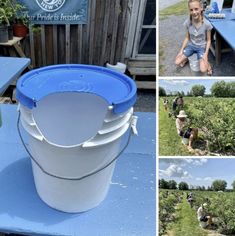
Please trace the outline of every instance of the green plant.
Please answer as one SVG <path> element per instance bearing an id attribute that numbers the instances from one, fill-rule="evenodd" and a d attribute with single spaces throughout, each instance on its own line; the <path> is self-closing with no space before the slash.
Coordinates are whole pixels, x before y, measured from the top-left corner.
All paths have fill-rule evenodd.
<path id="1" fill-rule="evenodd" d="M 20 21 L 25 24 L 29 23 L 28 22 L 27 12 L 28 12 L 27 8 L 23 5 L 19 3 L 15 0 L 0 0 L 0 23 L 10 25 L 11 23 L 15 23 L 19 21 Z"/>

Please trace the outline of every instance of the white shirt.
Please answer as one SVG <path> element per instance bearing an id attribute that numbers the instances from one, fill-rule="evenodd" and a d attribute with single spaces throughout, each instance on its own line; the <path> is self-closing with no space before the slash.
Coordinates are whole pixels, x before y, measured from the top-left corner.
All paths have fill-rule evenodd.
<path id="1" fill-rule="evenodd" d="M 205 212 L 202 206 L 200 206 L 197 211 L 197 217 L 200 222 L 200 220 L 201 218 L 205 216 Z"/>
<path id="2" fill-rule="evenodd" d="M 186 117 L 184 121 L 183 121 L 178 118 L 177 117 L 176 122 L 177 133 L 180 134 L 180 132 L 185 126 L 187 122 L 187 121 Z"/>

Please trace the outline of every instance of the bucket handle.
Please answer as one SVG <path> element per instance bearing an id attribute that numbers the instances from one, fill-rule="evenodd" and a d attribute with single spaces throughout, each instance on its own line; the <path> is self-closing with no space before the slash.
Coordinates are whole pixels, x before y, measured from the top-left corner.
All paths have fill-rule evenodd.
<path id="1" fill-rule="evenodd" d="M 20 110 L 19 112 L 17 122 L 17 128 L 19 136 L 24 147 L 26 151 L 29 155 L 30 157 L 37 165 L 41 170 L 41 171 L 50 176 L 56 178 L 64 180 L 82 180 L 86 178 L 96 174 L 103 170 L 109 166 L 115 161 L 118 159 L 118 158 L 123 152 L 129 144 L 131 136 L 132 133 L 136 135 L 137 135 L 136 126 L 137 116 L 133 116 L 133 122 L 131 122 L 131 130 L 129 133 L 128 139 L 126 143 L 119 153 L 109 162 L 102 167 L 83 176 L 82 177 L 74 178 L 63 177 L 52 174 L 43 169 L 43 168 L 36 160 L 32 155 L 26 145 L 22 136 L 19 123 L 20 123 Z"/>

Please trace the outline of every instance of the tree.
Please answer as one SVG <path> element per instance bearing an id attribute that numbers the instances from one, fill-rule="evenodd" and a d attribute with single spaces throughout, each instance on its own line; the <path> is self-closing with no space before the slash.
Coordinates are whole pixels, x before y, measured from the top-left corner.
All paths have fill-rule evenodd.
<path id="1" fill-rule="evenodd" d="M 169 189 L 169 185 L 167 181 L 163 179 L 160 179 L 159 182 L 159 188 L 165 189 Z"/>
<path id="2" fill-rule="evenodd" d="M 234 191 L 235 189 L 235 179 L 232 184 L 231 184 L 233 188 Z"/>
<path id="3" fill-rule="evenodd" d="M 228 95 L 227 85 L 225 81 L 220 81 L 216 82 L 212 85 L 211 90 L 211 94 L 216 97 L 224 97 Z"/>
<path id="4" fill-rule="evenodd" d="M 169 189 L 177 189 L 177 185 L 176 181 L 172 180 L 169 180 L 168 183 Z"/>
<path id="5" fill-rule="evenodd" d="M 213 190 L 212 187 L 208 186 L 207 189 L 207 191 L 212 191 Z"/>
<path id="6" fill-rule="evenodd" d="M 200 85 L 196 85 L 192 86 L 190 93 L 191 94 L 194 96 L 204 96 L 206 88 L 204 87 L 206 86 Z"/>
<path id="7" fill-rule="evenodd" d="M 180 182 L 178 186 L 179 190 L 188 190 L 189 188 L 188 184 L 185 182 Z"/>
<path id="8" fill-rule="evenodd" d="M 218 81 L 220 82 L 216 82 L 212 85 L 211 90 L 212 95 L 216 97 L 235 97 L 235 83 L 234 81 L 232 82 Z"/>
<path id="9" fill-rule="evenodd" d="M 223 180 L 217 180 L 213 181 L 212 185 L 212 189 L 215 191 L 224 191 L 225 190 L 227 186 L 227 182 Z"/>
<path id="10" fill-rule="evenodd" d="M 159 88 L 159 96 L 166 96 L 166 92 L 164 88 L 160 87 Z"/>
<path id="11" fill-rule="evenodd" d="M 235 81 L 231 82 L 230 82 L 227 84 L 229 92 L 229 97 L 233 97 L 234 99 L 235 95 Z"/>

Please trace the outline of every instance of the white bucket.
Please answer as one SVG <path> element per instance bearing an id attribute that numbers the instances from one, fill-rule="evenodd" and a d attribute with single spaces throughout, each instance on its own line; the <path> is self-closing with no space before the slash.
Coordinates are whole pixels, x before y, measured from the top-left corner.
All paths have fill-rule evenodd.
<path id="1" fill-rule="evenodd" d="M 208 223 L 206 222 L 200 221 L 199 223 L 200 227 L 205 228 L 207 227 Z"/>
<path id="2" fill-rule="evenodd" d="M 93 172 L 101 168 L 114 159 L 118 155 L 122 138 L 128 131 L 131 125 L 133 111 L 133 107 L 127 113 L 120 116 L 119 119 L 115 119 L 109 122 L 104 122 L 102 128 L 94 137 L 79 145 L 70 146 L 66 147 L 62 145 L 51 143 L 38 128 L 34 116 L 35 112 L 22 105 L 18 105 L 21 113 L 21 121 L 22 125 L 29 135 L 29 145 L 30 153 L 34 160 L 31 160 L 32 164 L 36 189 L 41 199 L 49 206 L 61 211 L 73 213 L 76 212 L 83 212 L 99 205 L 104 199 L 107 194 L 115 165 L 116 161 L 97 173 L 80 180 L 70 180 L 71 178 L 76 179 Z M 40 107 L 41 111 L 45 110 Z"/>
<path id="3" fill-rule="evenodd" d="M 188 145 L 189 143 L 189 139 L 187 138 L 182 138 L 182 142 L 184 145 Z"/>
<path id="4" fill-rule="evenodd" d="M 16 96 L 19 101 L 20 119 L 18 119 L 18 129 L 20 137 L 26 150 L 31 158 L 32 165 L 36 188 L 40 197 L 45 203 L 54 208 L 66 212 L 81 212 L 86 211 L 98 205 L 103 200 L 107 194 L 117 158 L 127 145 L 130 139 L 130 126 L 135 134 L 137 117 L 133 116 L 133 107 L 136 97 L 136 87 L 132 80 L 126 76 L 101 67 L 85 65 L 74 65 L 59 65 L 42 68 L 27 73 L 18 80 Z M 29 150 L 23 141 L 19 126 L 19 120 L 29 135 Z M 128 140 L 124 147 L 120 150 L 122 138 L 129 132 Z M 115 87 L 116 91 L 110 91 L 111 86 Z"/>
<path id="5" fill-rule="evenodd" d="M 93 139 L 79 146 L 67 148 L 62 147 L 49 144 L 42 136 L 42 138 L 34 137 L 34 132 L 30 133 L 32 130 L 26 130 L 29 134 L 29 141 L 30 153 L 34 160 L 31 159 L 36 189 L 41 199 L 48 205 L 58 210 L 73 213 L 86 211 L 100 204 L 104 199 L 108 191 L 116 161 L 115 161 L 103 169 L 96 173 L 83 179 L 76 179 L 87 175 L 100 169 L 109 163 L 119 154 L 122 137 L 126 134 L 132 122 L 129 122 L 114 132 L 102 135 L 98 135 Z"/>
<path id="6" fill-rule="evenodd" d="M 188 58 L 189 60 L 190 67 L 192 71 L 197 72 L 201 71 L 200 70 L 200 64 L 198 59 L 197 58 L 197 54 L 194 53 L 193 55 Z"/>

